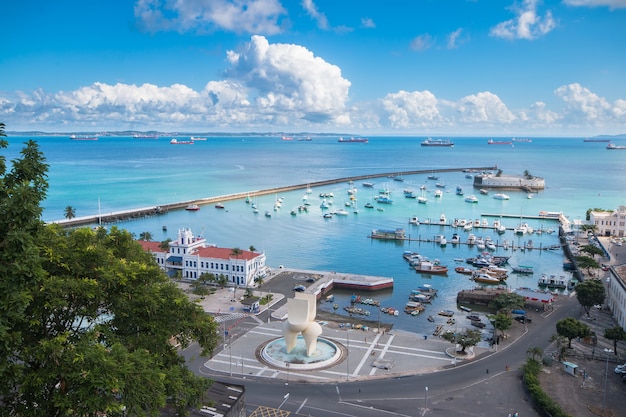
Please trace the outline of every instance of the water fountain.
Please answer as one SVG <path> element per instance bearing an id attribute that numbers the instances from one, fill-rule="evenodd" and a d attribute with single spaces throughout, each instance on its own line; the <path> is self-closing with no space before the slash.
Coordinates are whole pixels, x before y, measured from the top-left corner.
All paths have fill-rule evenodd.
<path id="1" fill-rule="evenodd" d="M 259 360 L 278 369 L 307 370 L 315 370 L 332 366 L 344 358 L 347 351 L 342 345 L 325 338 L 320 337 L 322 330 L 321 326 L 315 321 L 316 313 L 316 298 L 314 294 L 296 293 L 294 298 L 287 300 L 288 318 L 283 325 L 283 337 L 270 340 L 257 349 Z"/>

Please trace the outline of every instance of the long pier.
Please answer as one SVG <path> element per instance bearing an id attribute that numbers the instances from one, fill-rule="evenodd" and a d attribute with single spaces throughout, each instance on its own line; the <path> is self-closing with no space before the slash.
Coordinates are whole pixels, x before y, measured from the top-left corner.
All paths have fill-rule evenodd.
<path id="1" fill-rule="evenodd" d="M 213 204 L 221 202 L 243 199 L 251 195 L 260 196 L 303 189 L 310 187 L 317 187 L 352 181 L 358 181 L 378 178 L 408 175 L 434 174 L 452 172 L 460 172 L 468 170 L 475 171 L 493 171 L 498 167 L 467 167 L 465 168 L 453 168 L 403 171 L 353 176 L 279 187 L 262 190 L 256 190 L 178 202 L 149 207 L 126 210 L 104 214 L 98 214 L 68 219 L 63 219 L 50 222 L 68 227 L 82 226 L 95 223 L 100 224 L 112 223 L 127 220 L 131 220 L 166 213 L 171 210 L 179 210 L 193 204 L 202 205 Z"/>

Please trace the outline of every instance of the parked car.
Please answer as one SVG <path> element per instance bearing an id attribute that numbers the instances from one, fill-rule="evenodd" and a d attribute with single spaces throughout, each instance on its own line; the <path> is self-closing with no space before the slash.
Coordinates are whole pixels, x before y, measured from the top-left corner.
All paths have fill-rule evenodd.
<path id="1" fill-rule="evenodd" d="M 614 371 L 616 374 L 626 372 L 626 364 L 621 364 L 623 365 L 617 365 L 614 369 Z"/>
<path id="2" fill-rule="evenodd" d="M 293 291 L 299 292 L 303 292 L 307 289 L 302 285 L 298 285 L 293 288 Z"/>

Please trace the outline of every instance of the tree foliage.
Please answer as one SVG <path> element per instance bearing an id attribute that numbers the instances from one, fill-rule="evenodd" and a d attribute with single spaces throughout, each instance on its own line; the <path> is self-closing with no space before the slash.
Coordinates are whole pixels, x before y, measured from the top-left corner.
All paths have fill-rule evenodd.
<path id="1" fill-rule="evenodd" d="M 592 280 L 587 280 L 576 285 L 576 297 L 588 316 L 590 315 L 590 309 L 595 305 L 602 304 L 605 299 L 605 289 L 602 281 L 590 279 Z"/>
<path id="2" fill-rule="evenodd" d="M 7 173 L 3 158 L 0 163 L 0 322 L 0 394 L 4 415 L 44 417 L 114 415 L 156 415 L 162 406 L 169 404 L 181 414 L 197 402 L 211 381 L 194 376 L 187 368 L 175 346 L 187 346 L 195 339 L 207 355 L 216 345 L 217 325 L 198 305 L 191 302 L 179 288 L 166 277 L 149 254 L 145 253 L 129 232 L 115 228 L 108 232 L 105 228 L 65 230 L 59 225 L 45 226 L 40 219 L 40 204 L 45 196 L 47 165 L 35 142 L 28 141 L 20 159 L 13 162 L 11 172 Z"/>
<path id="3" fill-rule="evenodd" d="M 596 256 L 594 255 L 598 255 L 600 256 L 604 255 L 604 251 L 600 248 L 594 245 L 590 244 L 587 245 L 582 245 L 584 246 L 580 247 L 580 251 L 589 254 L 592 258 Z"/>
<path id="4" fill-rule="evenodd" d="M 497 314 L 493 317 L 494 323 L 494 328 L 497 330 L 501 331 L 502 335 L 503 336 L 504 336 L 506 329 L 507 331 L 511 327 L 513 320 L 509 314 Z"/>
<path id="5" fill-rule="evenodd" d="M 76 217 L 76 212 L 74 208 L 70 205 L 68 205 L 64 210 L 64 216 L 69 220 L 70 220 Z"/>
<path id="6" fill-rule="evenodd" d="M 572 339 L 580 337 L 584 337 L 589 336 L 591 332 L 588 326 L 580 321 L 570 317 L 560 320 L 556 324 L 556 328 L 558 335 L 562 336 L 568 339 L 568 347 L 571 348 L 571 343 Z"/>
<path id="7" fill-rule="evenodd" d="M 594 269 L 600 267 L 599 263 L 594 259 L 592 257 L 586 256 L 580 256 L 580 255 L 575 257 L 575 260 L 579 268 L 582 268 L 587 270 L 588 274 L 590 274 L 590 269 Z"/>
<path id="8" fill-rule="evenodd" d="M 617 343 L 620 341 L 626 341 L 626 332 L 621 326 L 615 326 L 611 328 L 605 329 L 604 336 L 605 338 L 613 341 L 613 351 L 615 355 L 618 355 L 617 350 Z"/>
<path id="9" fill-rule="evenodd" d="M 443 338 L 453 343 L 457 344 L 461 346 L 461 353 L 465 353 L 467 347 L 474 346 L 481 341 L 481 332 L 477 330 L 468 329 L 463 332 L 459 333 L 447 332 L 443 334 Z"/>
<path id="10" fill-rule="evenodd" d="M 489 307 L 495 309 L 497 313 L 503 312 L 508 314 L 511 311 L 515 309 L 523 309 L 525 305 L 525 299 L 518 294 L 512 293 L 500 293 L 494 300 L 490 302 Z"/>

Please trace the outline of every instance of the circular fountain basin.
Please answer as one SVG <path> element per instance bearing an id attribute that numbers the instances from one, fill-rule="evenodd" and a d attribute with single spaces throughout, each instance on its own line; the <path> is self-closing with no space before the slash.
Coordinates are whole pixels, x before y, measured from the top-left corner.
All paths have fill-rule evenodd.
<path id="1" fill-rule="evenodd" d="M 316 349 L 311 356 L 307 356 L 306 351 L 306 345 L 303 337 L 298 335 L 296 345 L 290 353 L 287 353 L 285 340 L 281 337 L 269 341 L 259 347 L 259 355 L 261 360 L 269 365 L 280 369 L 303 370 L 313 370 L 320 369 L 332 366 L 342 360 L 344 350 L 342 346 L 326 338 L 318 337 Z"/>

